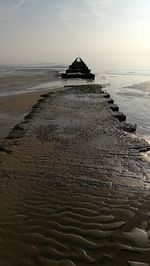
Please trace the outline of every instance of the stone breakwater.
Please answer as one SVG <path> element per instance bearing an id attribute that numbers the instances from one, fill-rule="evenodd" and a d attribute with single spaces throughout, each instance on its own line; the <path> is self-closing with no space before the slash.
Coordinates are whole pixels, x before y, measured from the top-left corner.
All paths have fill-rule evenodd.
<path id="1" fill-rule="evenodd" d="M 125 122 L 125 115 L 119 112 L 119 108 L 110 97 L 99 85 L 88 85 L 67 87 L 60 91 L 44 94 L 21 123 L 14 128 L 0 146 L 0 261 L 0 265 L 42 266 L 53 265 L 69 266 L 100 265 L 111 265 L 148 266 L 150 261 L 150 244 L 149 240 L 150 234 L 150 193 L 149 189 L 150 179 L 150 165 L 141 157 L 140 152 L 148 150 L 149 146 L 146 142 L 133 138 L 129 132 L 134 131 L 135 127 Z"/>

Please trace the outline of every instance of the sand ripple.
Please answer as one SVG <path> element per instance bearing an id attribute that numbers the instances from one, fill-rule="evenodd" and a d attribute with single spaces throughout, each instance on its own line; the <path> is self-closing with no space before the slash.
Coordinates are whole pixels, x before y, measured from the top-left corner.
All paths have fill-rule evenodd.
<path id="1" fill-rule="evenodd" d="M 115 196 L 112 191 L 105 189 L 101 190 L 101 197 L 98 196 L 98 190 L 93 190 L 87 191 L 80 188 L 81 193 L 69 194 L 70 201 L 67 196 L 69 192 L 60 194 L 58 199 L 58 192 L 56 188 L 48 186 L 48 182 L 46 188 L 41 190 L 40 185 L 34 190 L 18 204 L 18 214 L 13 214 L 8 216 L 6 214 L 1 217 L 0 224 L 0 247 L 1 251 L 0 258 L 1 265 L 7 265 L 6 262 L 16 266 L 16 261 L 23 265 L 102 265 L 121 265 L 125 260 L 130 265 L 146 265 L 150 258 L 150 249 L 148 233 L 148 224 L 143 222 L 144 216 L 139 225 L 145 224 L 147 228 L 133 227 L 132 220 L 134 216 L 130 215 L 130 211 L 126 212 L 126 205 L 135 210 L 135 216 L 138 209 L 134 207 L 136 195 L 127 192 L 126 198 L 118 193 L 117 202 L 117 208 L 113 209 L 117 193 L 117 190 Z M 112 205 L 109 201 L 109 208 L 101 208 L 104 203 L 108 203 L 109 200 L 107 196 L 108 191 L 112 198 Z M 118 196 L 120 199 L 120 205 L 125 207 L 119 208 Z M 90 197 L 87 196 L 90 191 Z"/>
<path id="2" fill-rule="evenodd" d="M 101 96 L 101 100 L 92 96 L 89 101 L 90 93 L 85 98 L 83 93 L 80 98 L 72 94 L 68 96 L 67 92 L 44 98 L 43 102 L 37 104 L 38 110 L 34 108 L 34 115 L 28 117 L 26 133 L 20 140 L 18 137 L 11 140 L 12 154 L 4 154 L 1 159 L 0 180 L 0 266 L 85 266 L 89 265 L 114 266 L 148 266 L 150 261 L 150 245 L 149 241 L 150 235 L 150 192 L 142 188 L 143 174 L 147 175 L 148 171 L 133 144 L 129 137 L 115 129 L 118 124 Z M 107 121 L 110 121 L 111 130 L 106 133 Z M 72 122 L 73 117 L 77 118 Z"/>

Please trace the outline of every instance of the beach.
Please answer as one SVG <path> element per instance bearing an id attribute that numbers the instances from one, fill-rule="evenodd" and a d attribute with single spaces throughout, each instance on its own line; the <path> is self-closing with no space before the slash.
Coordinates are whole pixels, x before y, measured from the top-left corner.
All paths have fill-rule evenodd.
<path id="1" fill-rule="evenodd" d="M 38 93 L 31 93 L 15 95 L 11 96 L 1 97 L 0 100 L 0 114 L 1 112 L 0 121 L 0 125 L 1 131 L 0 136 L 1 138 L 6 137 L 13 126 L 19 122 L 22 121 L 24 116 L 29 112 L 32 107 L 36 102 L 40 96 L 40 93 L 36 92 Z"/>
<path id="2" fill-rule="evenodd" d="M 150 247 L 149 238 L 150 227 L 149 220 L 150 159 L 149 155 L 150 145 L 144 141 L 149 139 L 148 131 L 149 123 L 145 116 L 144 127 L 141 127 L 138 134 L 134 133 L 135 123 L 131 125 L 128 121 L 133 121 L 135 114 L 130 106 L 132 100 L 137 101 L 140 97 L 134 97 L 139 89 L 131 88 L 126 88 L 121 91 L 114 84 L 112 74 L 107 76 L 104 80 L 102 75 L 96 77 L 103 86 L 78 80 L 59 82 L 59 71 L 55 74 L 46 68 L 43 74 L 39 74 L 39 68 L 33 76 L 33 70 L 26 74 L 17 76 L 16 72 L 10 77 L 1 77 L 0 102 L 0 123 L 1 127 L 0 136 L 0 214 L 0 262 L 2 266 L 9 265 L 40 266 L 50 265 L 54 266 L 102 265 L 106 266 L 115 265 L 125 266 L 140 265 L 148 266 L 150 260 L 149 251 Z M 148 102 L 148 88 L 146 87 L 141 100 L 141 106 Z M 126 109 L 126 104 L 130 107 L 127 111 L 128 116 L 121 111 Z M 128 103 L 126 100 L 127 92 L 130 96 Z M 106 81 L 112 81 L 112 88 Z M 138 119 L 140 126 L 143 122 Z M 131 91 L 135 93 L 131 98 Z M 121 107 L 117 102 L 120 100 Z"/>
<path id="3" fill-rule="evenodd" d="M 150 266 L 150 59 L 150 38 L 148 33 L 150 26 L 150 1 L 136 0 L 131 1 L 99 0 L 91 0 L 77 1 L 73 0 L 55 1 L 19 0 L 11 1 L 0 0 L 0 34 L 1 38 L 0 47 L 0 266 Z"/>
<path id="4" fill-rule="evenodd" d="M 1 181 L 0 192 L 1 196 L 0 205 L 0 222 L 1 226 L 0 259 L 1 265 L 23 265 L 27 266 L 56 265 L 68 266 L 102 265 L 106 266 L 113 265 L 148 265 L 150 259 L 149 252 L 150 245 L 149 240 L 149 189 L 150 171 L 149 162 L 142 158 L 141 152 L 150 148 L 146 142 L 132 137 L 132 134 L 127 132 L 128 127 L 125 122 L 125 115 L 116 110 L 116 106 L 108 93 L 104 92 L 99 84 L 82 86 L 64 87 L 43 94 L 22 122 L 15 126 L 1 146 L 0 159 L 0 169 Z"/>
<path id="5" fill-rule="evenodd" d="M 136 134 L 141 138 L 143 138 L 150 142 L 150 118 L 149 114 L 150 106 L 149 96 L 150 86 L 149 78 L 150 74 L 149 71 L 140 70 L 142 71 L 116 70 L 112 69 L 108 71 L 106 70 L 101 70 L 99 66 L 95 70 L 96 76 L 95 83 L 100 84 L 110 93 L 115 101 L 115 103 L 119 105 L 122 112 L 126 114 L 128 122 L 130 122 L 137 125 L 137 129 Z M 94 84 L 94 82 L 79 79 L 75 80 L 63 80 L 60 78 L 61 74 L 65 70 L 65 66 L 37 65 L 25 65 L 21 66 L 0 66 L 0 99 L 1 103 L 10 97 L 14 100 L 16 94 L 16 99 L 20 99 L 17 105 L 21 105 L 21 94 L 23 95 L 22 99 L 28 95 L 33 95 L 29 97 L 29 102 L 32 101 L 34 95 L 39 95 L 47 91 L 62 87 L 66 85 Z M 1 108 L 0 119 L 0 124 L 3 125 L 0 132 L 0 137 L 6 136 L 8 132 L 8 126 L 5 132 L 5 124 L 10 125 L 10 129 L 16 124 L 21 121 L 25 114 L 19 112 L 10 117 L 10 112 L 5 112 L 5 108 L 2 103 L 3 108 Z M 29 112 L 30 108 L 25 107 L 25 111 Z M 93 70 L 95 66 L 91 66 Z M 13 109 L 16 109 L 15 105 Z"/>
<path id="6" fill-rule="evenodd" d="M 45 71 L 44 73 L 38 70 L 34 71 L 31 67 L 26 68 L 21 71 L 20 69 L 12 67 L 4 73 L 0 74 L 0 129 L 1 127 L 0 134 L 1 139 L 7 136 L 10 130 L 18 123 L 22 121 L 24 116 L 29 112 L 32 107 L 37 101 L 39 99 L 41 92 L 56 88 L 56 86 L 52 86 L 52 88 L 48 87 L 44 89 L 39 87 L 44 84 L 57 82 L 59 76 L 58 71 L 54 70 Z M 11 68 L 11 73 L 10 71 Z"/>

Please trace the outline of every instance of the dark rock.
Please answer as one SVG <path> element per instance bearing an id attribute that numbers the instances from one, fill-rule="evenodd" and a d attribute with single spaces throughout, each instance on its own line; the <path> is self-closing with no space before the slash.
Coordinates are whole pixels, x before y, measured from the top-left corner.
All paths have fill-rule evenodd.
<path id="1" fill-rule="evenodd" d="M 13 139 L 22 137 L 25 133 L 26 131 L 24 127 L 23 128 L 23 123 L 19 123 L 21 124 L 17 124 L 12 130 L 6 138 L 7 139 Z"/>
<path id="2" fill-rule="evenodd" d="M 123 129 L 123 130 L 128 132 L 133 133 L 136 131 L 137 127 L 136 123 L 135 125 L 129 123 L 123 122 L 121 124 L 121 129 Z"/>
<path id="3" fill-rule="evenodd" d="M 138 150 L 140 151 L 138 152 L 146 152 L 150 151 L 150 145 L 146 145 L 148 146 L 142 147 Z"/>
<path id="4" fill-rule="evenodd" d="M 119 107 L 116 105 L 111 105 L 110 108 L 112 111 L 119 111 Z"/>
<path id="5" fill-rule="evenodd" d="M 62 78 L 64 79 L 71 78 L 76 78 L 91 79 L 95 79 L 95 75 L 91 73 L 91 71 L 80 57 L 79 57 L 77 58 L 76 58 L 66 71 L 66 72 L 62 74 Z"/>
<path id="6" fill-rule="evenodd" d="M 126 116 L 122 113 L 120 112 L 116 112 L 113 116 L 116 118 L 121 122 L 126 120 Z"/>
<path id="7" fill-rule="evenodd" d="M 107 102 L 109 104 L 114 104 L 114 100 L 110 98 Z"/>
<path id="8" fill-rule="evenodd" d="M 49 97 L 49 93 L 44 94 L 40 95 L 40 96 L 44 98 L 48 98 Z"/>
<path id="9" fill-rule="evenodd" d="M 43 102 L 45 100 L 43 99 L 39 99 L 38 102 L 39 103 Z"/>
<path id="10" fill-rule="evenodd" d="M 25 120 L 29 120 L 33 118 L 33 114 L 31 113 L 30 113 L 24 117 Z"/>
<path id="11" fill-rule="evenodd" d="M 106 93 L 104 93 L 103 96 L 105 98 L 110 98 L 110 94 Z"/>
<path id="12" fill-rule="evenodd" d="M 8 154 L 12 153 L 12 150 L 4 145 L 5 144 L 0 144 L 0 151 L 3 152 L 7 153 Z"/>

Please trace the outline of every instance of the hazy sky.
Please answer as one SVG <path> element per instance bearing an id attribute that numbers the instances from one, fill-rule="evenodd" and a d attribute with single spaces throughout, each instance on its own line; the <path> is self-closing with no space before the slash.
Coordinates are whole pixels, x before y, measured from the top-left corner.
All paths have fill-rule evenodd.
<path id="1" fill-rule="evenodd" d="M 150 68 L 150 0 L 0 0 L 0 63 L 45 63 L 43 62 L 70 63 L 78 54 L 91 64 L 100 64 L 104 66 L 125 67 Z"/>

